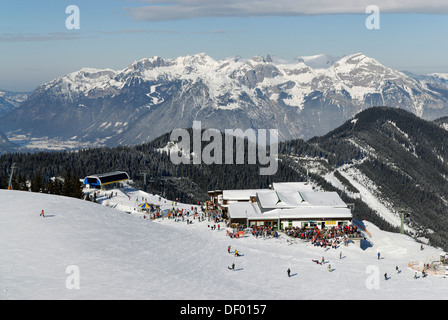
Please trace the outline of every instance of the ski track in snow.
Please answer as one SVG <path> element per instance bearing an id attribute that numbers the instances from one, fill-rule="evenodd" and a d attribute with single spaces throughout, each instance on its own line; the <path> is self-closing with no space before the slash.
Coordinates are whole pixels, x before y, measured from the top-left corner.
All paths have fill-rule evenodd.
<path id="1" fill-rule="evenodd" d="M 348 247 L 342 246 L 336 250 L 319 248 L 297 239 L 292 239 L 281 233 L 280 239 L 257 239 L 251 236 L 241 239 L 229 239 L 224 228 L 213 231 L 207 226 L 214 224 L 206 220 L 188 225 L 171 219 L 144 220 L 142 214 L 131 210 L 136 203 L 134 197 L 150 196 L 140 191 L 127 189 L 125 194 L 116 189 L 118 196 L 108 200 L 101 198 L 103 205 L 75 199 L 27 192 L 0 190 L 1 208 L 0 241 L 0 299 L 192 299 L 218 300 L 223 299 L 421 299 L 446 299 L 448 292 L 448 279 L 429 275 L 425 278 L 413 279 L 414 272 L 407 267 L 408 261 L 417 261 L 429 256 L 438 256 L 440 249 L 427 247 L 421 252 L 420 245 L 408 236 L 381 231 L 371 223 L 363 221 L 372 236 L 372 246 L 364 250 L 351 243 Z M 79 268 L 80 289 L 67 289 L 66 282 L 71 273 L 66 273 L 66 268 L 73 265 Z M 372 266 L 377 270 L 379 289 L 369 289 L 366 283 L 373 274 L 365 272 Z M 232 252 L 237 249 L 243 256 L 235 257 L 226 250 L 230 244 Z M 328 262 L 324 265 L 317 265 L 311 261 L 323 257 Z M 160 199 L 164 206 L 171 207 L 173 202 Z M 122 211 L 106 207 L 106 201 L 111 206 L 121 207 Z M 46 214 L 45 218 L 38 216 L 43 208 Z M 395 265 L 403 271 L 399 274 L 395 274 Z M 227 269 L 235 262 L 235 272 Z M 288 279 L 286 271 L 289 267 L 292 276 Z M 386 271 L 390 279 L 385 281 L 383 275 Z M 384 259 L 377 260 L 378 250 Z M 342 250 L 343 259 L 338 258 Z M 331 263 L 332 272 L 327 271 Z M 192 208 L 188 203 L 184 208 Z"/>
<path id="2" fill-rule="evenodd" d="M 401 226 L 401 217 L 397 214 L 396 214 L 382 202 L 378 200 L 378 196 L 374 193 L 380 193 L 377 186 L 367 177 L 360 171 L 357 168 L 345 165 L 339 172 L 360 192 L 361 200 L 365 202 L 370 208 L 374 210 L 385 220 L 389 223 L 394 226 Z M 405 230 L 412 232 L 414 231 L 405 224 Z M 330 176 L 328 176 L 330 182 L 333 183 Z"/>

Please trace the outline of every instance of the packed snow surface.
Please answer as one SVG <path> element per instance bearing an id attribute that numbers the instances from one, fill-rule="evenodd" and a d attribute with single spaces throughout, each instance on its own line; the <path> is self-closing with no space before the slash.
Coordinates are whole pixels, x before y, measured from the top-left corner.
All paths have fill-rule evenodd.
<path id="1" fill-rule="evenodd" d="M 209 300 L 230 299 L 446 299 L 448 295 L 448 279 L 431 275 L 414 279 L 414 271 L 408 268 L 408 262 L 423 260 L 429 256 L 438 256 L 441 250 L 426 246 L 421 251 L 420 244 L 406 236 L 382 231 L 367 221 L 363 222 L 371 236 L 370 243 L 362 249 L 353 243 L 334 249 L 316 247 L 281 233 L 280 238 L 256 238 L 251 236 L 230 240 L 222 223 L 219 230 L 210 230 L 214 222 L 193 220 L 192 224 L 171 219 L 146 219 L 134 209 L 147 194 L 137 190 L 121 190 L 111 199 L 106 199 L 104 194 L 99 196 L 102 204 L 58 196 L 16 191 L 0 190 L 0 249 L 0 299 L 205 299 Z M 230 244 L 232 253 L 236 248 L 242 256 L 236 257 L 226 251 Z M 171 201 L 161 199 L 160 204 L 166 207 L 174 206 Z M 323 265 L 315 264 L 312 259 L 321 260 L 323 256 L 327 262 Z M 235 271 L 227 268 L 235 262 Z M 287 268 L 291 268 L 291 277 L 287 277 Z M 41 209 L 45 210 L 45 217 L 40 216 Z M 402 271 L 397 274 L 396 265 Z M 389 280 L 383 279 L 386 272 Z M 182 206 L 187 210 L 191 205 Z M 376 255 L 380 251 L 381 259 Z"/>

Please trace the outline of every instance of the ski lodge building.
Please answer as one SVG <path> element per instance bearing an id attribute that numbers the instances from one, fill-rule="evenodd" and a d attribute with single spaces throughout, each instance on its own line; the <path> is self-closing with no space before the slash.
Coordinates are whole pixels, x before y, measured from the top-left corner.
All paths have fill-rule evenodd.
<path id="1" fill-rule="evenodd" d="M 84 184 L 89 186 L 91 188 L 95 188 L 104 189 L 105 186 L 108 185 L 114 184 L 120 182 L 126 181 L 130 179 L 129 175 L 125 172 L 119 171 L 114 172 L 101 174 L 97 174 L 88 176 L 84 179 Z"/>
<path id="2" fill-rule="evenodd" d="M 353 217 L 350 208 L 340 197 L 336 192 L 331 192 L 315 191 L 311 184 L 302 182 L 292 182 L 290 183 L 273 183 L 270 189 L 225 190 L 208 192 L 211 198 L 210 202 L 217 205 L 227 217 L 230 224 L 235 224 L 249 226 L 264 226 L 282 229 L 286 227 L 317 227 L 320 229 L 327 227 L 350 225 Z"/>

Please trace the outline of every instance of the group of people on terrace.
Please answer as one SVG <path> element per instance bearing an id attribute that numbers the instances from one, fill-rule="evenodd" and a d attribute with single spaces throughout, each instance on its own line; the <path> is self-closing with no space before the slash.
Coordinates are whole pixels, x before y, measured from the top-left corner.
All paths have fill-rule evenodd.
<path id="1" fill-rule="evenodd" d="M 311 243 L 317 246 L 332 246 L 342 241 L 347 244 L 348 239 L 362 237 L 361 233 L 356 226 L 352 225 L 348 225 L 344 226 L 336 226 L 320 229 L 317 227 L 310 228 L 300 227 L 289 227 L 285 228 L 285 233 L 289 236 L 306 240 L 311 241 Z"/>

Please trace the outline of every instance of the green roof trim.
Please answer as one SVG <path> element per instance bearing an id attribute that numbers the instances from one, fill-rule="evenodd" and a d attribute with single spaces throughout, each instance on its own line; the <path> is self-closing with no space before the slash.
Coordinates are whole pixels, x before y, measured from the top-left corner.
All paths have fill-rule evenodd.
<path id="1" fill-rule="evenodd" d="M 299 195 L 302 200 L 301 202 L 305 202 L 305 200 L 299 191 L 298 190 Z"/>
<path id="2" fill-rule="evenodd" d="M 278 200 L 276 203 L 276 206 L 279 202 L 283 202 L 282 201 L 279 196 L 276 190 L 275 192 L 277 196 Z"/>

